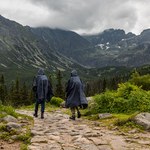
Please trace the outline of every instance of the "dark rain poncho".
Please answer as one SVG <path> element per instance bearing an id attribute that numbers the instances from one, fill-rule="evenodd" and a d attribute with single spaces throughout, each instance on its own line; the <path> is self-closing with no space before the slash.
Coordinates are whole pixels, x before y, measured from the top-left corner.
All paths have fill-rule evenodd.
<path id="1" fill-rule="evenodd" d="M 78 75 L 77 76 L 77 71 L 75 70 L 74 69 L 71 73 L 71 77 L 69 81 L 68 82 L 66 89 L 67 96 L 66 101 L 66 107 L 71 107 L 69 108 L 73 107 L 80 106 L 80 107 L 85 108 L 88 106 L 88 103 L 85 96 L 83 89 L 83 85 Z"/>
<path id="2" fill-rule="evenodd" d="M 39 69 L 38 74 L 35 79 L 33 83 L 33 88 L 36 94 L 36 98 L 39 100 L 45 99 L 49 100 L 53 95 L 52 89 L 51 88 L 50 83 L 47 77 L 44 73 L 44 70 L 43 69 Z"/>

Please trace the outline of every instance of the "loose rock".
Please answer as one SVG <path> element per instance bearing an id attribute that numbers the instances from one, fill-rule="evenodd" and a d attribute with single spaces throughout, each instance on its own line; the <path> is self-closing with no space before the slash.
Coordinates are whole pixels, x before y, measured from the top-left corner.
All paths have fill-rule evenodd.
<path id="1" fill-rule="evenodd" d="M 11 122 L 17 123 L 18 121 L 15 117 L 8 115 L 2 119 L 4 120 L 2 121 Z"/>
<path id="2" fill-rule="evenodd" d="M 112 114 L 108 113 L 103 113 L 98 115 L 99 117 L 99 119 L 111 118 L 112 116 Z"/>
<path id="3" fill-rule="evenodd" d="M 150 130 L 150 113 L 141 113 L 137 115 L 136 115 L 134 119 L 135 122 L 139 125 L 143 126 L 145 128 L 143 129 Z"/>

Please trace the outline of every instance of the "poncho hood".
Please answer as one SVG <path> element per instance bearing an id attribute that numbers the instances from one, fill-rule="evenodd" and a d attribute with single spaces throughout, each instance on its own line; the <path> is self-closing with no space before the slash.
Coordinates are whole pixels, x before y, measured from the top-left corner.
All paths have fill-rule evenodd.
<path id="1" fill-rule="evenodd" d="M 75 76 L 79 76 L 78 75 L 76 70 L 72 70 L 71 75 L 71 77 Z"/>
<path id="2" fill-rule="evenodd" d="M 45 73 L 44 74 L 44 69 L 40 68 L 38 71 L 38 75 L 44 75 Z"/>

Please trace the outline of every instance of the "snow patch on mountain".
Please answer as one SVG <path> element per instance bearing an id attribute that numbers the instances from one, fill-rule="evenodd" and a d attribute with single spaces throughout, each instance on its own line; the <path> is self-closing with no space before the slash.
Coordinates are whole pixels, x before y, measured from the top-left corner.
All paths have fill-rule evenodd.
<path id="1" fill-rule="evenodd" d="M 8 67 L 4 64 L 2 63 L 1 62 L 1 66 L 5 67 L 6 68 Z"/>
<path id="2" fill-rule="evenodd" d="M 97 44 L 96 47 L 101 47 L 99 48 L 104 49 L 104 46 L 106 45 L 102 44 Z"/>

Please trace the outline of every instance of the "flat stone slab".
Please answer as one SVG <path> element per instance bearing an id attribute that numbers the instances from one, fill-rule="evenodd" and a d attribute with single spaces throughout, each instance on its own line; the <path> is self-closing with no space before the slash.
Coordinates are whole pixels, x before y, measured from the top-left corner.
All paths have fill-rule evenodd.
<path id="1" fill-rule="evenodd" d="M 46 136 L 35 136 L 31 139 L 31 143 L 48 143 L 48 140 Z"/>

